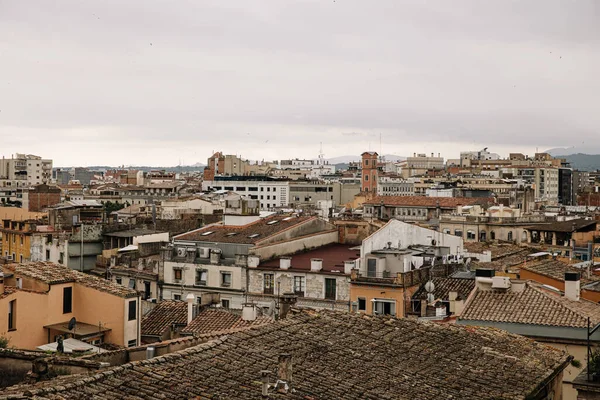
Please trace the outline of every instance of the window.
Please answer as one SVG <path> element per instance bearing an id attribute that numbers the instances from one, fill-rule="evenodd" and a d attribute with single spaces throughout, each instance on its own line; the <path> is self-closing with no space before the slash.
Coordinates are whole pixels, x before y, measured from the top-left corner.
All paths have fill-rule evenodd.
<path id="1" fill-rule="evenodd" d="M 46 261 L 49 261 L 50 259 L 50 250 L 46 250 Z"/>
<path id="2" fill-rule="evenodd" d="M 208 271 L 203 269 L 197 269 L 196 271 L 195 284 L 198 285 L 206 285 L 207 283 L 207 275 Z"/>
<path id="3" fill-rule="evenodd" d="M 471 230 L 468 230 L 467 233 L 467 240 L 474 240 L 475 238 L 475 232 Z"/>
<path id="4" fill-rule="evenodd" d="M 64 258 L 64 252 L 60 252 L 59 257 L 58 263 L 61 264 L 63 264 Z"/>
<path id="5" fill-rule="evenodd" d="M 131 321 L 136 319 L 137 313 L 137 301 L 135 300 L 133 300 L 128 303 L 128 320 Z"/>
<path id="6" fill-rule="evenodd" d="M 376 259 L 371 258 L 367 260 L 367 277 L 376 277 L 377 273 L 376 267 L 377 261 Z"/>
<path id="7" fill-rule="evenodd" d="M 23 263 L 23 259 L 24 261 L 23 256 L 23 255 L 20 255 L 20 262 Z"/>
<path id="8" fill-rule="evenodd" d="M 509 231 L 507 235 L 507 239 L 508 241 L 512 241 L 513 239 L 513 232 L 511 231 Z"/>
<path id="9" fill-rule="evenodd" d="M 375 300 L 373 303 L 373 313 L 377 315 L 390 315 L 395 316 L 395 301 L 387 300 Z"/>
<path id="10" fill-rule="evenodd" d="M 462 237 L 463 235 L 463 231 L 458 229 L 455 229 L 454 233 L 456 237 L 457 236 Z"/>
<path id="11" fill-rule="evenodd" d="M 358 311 L 366 311 L 366 299 L 364 298 L 358 298 Z"/>
<path id="12" fill-rule="evenodd" d="M 13 300 L 9 302 L 8 313 L 8 329 L 9 331 L 14 330 L 16 330 L 16 300 Z"/>
<path id="13" fill-rule="evenodd" d="M 230 300 L 226 299 L 222 299 L 221 302 L 221 306 L 224 308 L 230 308 Z"/>
<path id="14" fill-rule="evenodd" d="M 365 181 L 368 181 L 369 180 L 369 176 L 367 175 L 364 176 Z"/>
<path id="15" fill-rule="evenodd" d="M 224 287 L 230 287 L 231 285 L 231 273 L 227 272 L 221 272 L 221 286 Z"/>
<path id="16" fill-rule="evenodd" d="M 121 277 L 117 277 L 116 279 L 116 283 L 120 285 L 122 285 L 122 279 Z"/>
<path id="17" fill-rule="evenodd" d="M 20 244 L 23 245 L 24 244 L 24 240 L 23 236 L 20 236 Z"/>
<path id="18" fill-rule="evenodd" d="M 67 287 L 63 288 L 63 314 L 71 313 L 72 311 L 72 287 Z"/>
<path id="19" fill-rule="evenodd" d="M 151 283 L 148 281 L 144 281 L 144 300 L 145 300 L 151 297 Z"/>
<path id="20" fill-rule="evenodd" d="M 178 268 L 174 269 L 174 280 L 177 281 L 181 281 L 182 279 L 182 269 Z"/>
<path id="21" fill-rule="evenodd" d="M 264 285 L 263 290 L 264 294 L 274 294 L 274 274 L 264 274 Z"/>
<path id="22" fill-rule="evenodd" d="M 305 283 L 305 278 L 302 276 L 295 276 L 294 279 L 294 290 L 295 294 L 301 297 L 305 296 L 304 295 Z"/>
<path id="23" fill-rule="evenodd" d="M 173 294 L 173 300 L 181 300 L 181 294 Z"/>
<path id="24" fill-rule="evenodd" d="M 137 340 L 135 339 L 131 340 L 129 340 L 128 343 L 128 347 L 133 347 L 137 346 Z"/>
<path id="25" fill-rule="evenodd" d="M 325 278 L 325 297 L 326 299 L 335 300 L 336 298 L 336 279 L 334 278 Z"/>

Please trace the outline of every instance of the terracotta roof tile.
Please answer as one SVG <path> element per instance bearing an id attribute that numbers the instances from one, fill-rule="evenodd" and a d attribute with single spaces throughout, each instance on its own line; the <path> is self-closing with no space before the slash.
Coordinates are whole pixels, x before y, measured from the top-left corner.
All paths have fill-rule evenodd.
<path id="1" fill-rule="evenodd" d="M 461 320 L 486 321 L 552 326 L 579 328 L 587 327 L 587 318 L 590 317 L 593 325 L 600 322 L 600 305 L 586 300 L 574 301 L 562 296 L 548 292 L 539 285 L 528 281 L 523 291 L 517 293 L 510 290 L 505 291 L 499 290 L 477 290 L 474 295 L 467 303 L 459 319 Z"/>
<path id="2" fill-rule="evenodd" d="M 351 246 L 337 243 L 323 246 L 310 250 L 290 255 L 291 259 L 291 266 L 290 271 L 299 270 L 306 271 L 310 271 L 311 267 L 311 259 L 315 258 L 323 260 L 322 265 L 322 272 L 344 272 L 344 261 L 354 260 L 360 257 L 360 250 L 351 250 L 356 246 Z M 276 258 L 260 263 L 258 269 L 279 269 L 280 263 L 280 258 Z"/>
<path id="3" fill-rule="evenodd" d="M 456 208 L 457 206 L 480 205 L 494 203 L 494 198 L 477 198 L 455 197 L 436 197 L 414 196 L 378 196 L 364 203 L 364 205 L 379 205 L 383 202 L 385 206 L 425 207 L 432 208 L 439 206 L 442 208 Z"/>
<path id="4" fill-rule="evenodd" d="M 141 320 L 141 335 L 160 336 L 174 324 L 185 325 L 187 324 L 187 303 L 183 301 L 167 300 L 163 300 Z"/>
<path id="5" fill-rule="evenodd" d="M 204 310 L 199 313 L 190 324 L 181 330 L 181 334 L 204 334 L 214 332 L 219 332 L 223 331 L 267 324 L 273 322 L 272 318 L 264 317 L 258 317 L 253 321 L 244 321 L 241 316 L 228 311 L 220 310 Z"/>
<path id="6" fill-rule="evenodd" d="M 396 399 L 424 400 L 446 398 L 469 400 L 488 398 L 519 399 L 535 395 L 541 384 L 565 368 L 571 358 L 566 353 L 523 337 L 493 328 L 465 327 L 448 324 L 423 323 L 407 320 L 322 311 L 300 313 L 274 323 L 224 336 L 217 340 L 178 352 L 105 370 L 92 376 L 82 375 L 4 390 L 0 397 L 25 395 L 38 399 L 77 399 L 85 398 L 108 399 L 146 398 L 261 399 L 260 371 L 269 370 L 271 384 L 277 380 L 278 356 L 284 352 L 292 355 L 294 391 L 285 394 L 269 389 L 269 398 L 286 400 L 315 399 Z"/>
<path id="7" fill-rule="evenodd" d="M 435 299 L 440 299 L 447 302 L 449 298 L 449 292 L 454 291 L 458 292 L 458 294 L 462 299 L 466 299 L 475 287 L 475 279 L 448 278 L 434 277 L 432 280 L 435 288 L 433 292 Z M 416 299 L 420 299 L 427 294 L 424 283 L 411 298 Z"/>
<path id="8" fill-rule="evenodd" d="M 105 279 L 73 270 L 67 267 L 57 264 L 49 262 L 27 262 L 25 263 L 16 263 L 4 265 L 1 267 L 17 275 L 20 275 L 40 281 L 50 285 L 72 282 L 76 282 L 87 287 L 122 297 L 135 297 L 138 295 L 136 291 L 117 284 Z"/>

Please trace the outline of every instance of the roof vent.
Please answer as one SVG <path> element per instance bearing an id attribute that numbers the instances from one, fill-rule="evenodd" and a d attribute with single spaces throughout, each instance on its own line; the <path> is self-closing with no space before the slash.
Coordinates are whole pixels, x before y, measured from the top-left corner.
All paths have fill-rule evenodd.
<path id="1" fill-rule="evenodd" d="M 267 225 L 274 225 L 278 223 L 280 221 L 276 220 L 271 221 L 267 222 Z"/>
<path id="2" fill-rule="evenodd" d="M 200 235 L 202 236 L 207 236 L 215 232 L 211 231 L 207 231 L 209 232 L 205 232 Z"/>

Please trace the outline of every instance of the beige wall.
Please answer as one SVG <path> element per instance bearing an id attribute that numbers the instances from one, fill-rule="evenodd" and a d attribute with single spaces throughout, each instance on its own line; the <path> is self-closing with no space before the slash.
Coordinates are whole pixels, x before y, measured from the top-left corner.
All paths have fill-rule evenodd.
<path id="1" fill-rule="evenodd" d="M 0 331 L 0 335 L 6 336 L 9 340 L 9 346 L 18 348 L 29 349 L 34 349 L 39 345 L 47 343 L 47 332 L 43 327 L 46 321 L 45 316 L 47 297 L 43 294 L 34 293 L 28 292 L 18 291 L 0 300 Z M 8 332 L 8 313 L 9 301 L 16 300 L 17 315 L 16 328 L 15 330 Z"/>
<path id="2" fill-rule="evenodd" d="M 565 351 L 574 357 L 574 359 L 581 362 L 581 368 L 577 368 L 570 364 L 563 372 L 563 400 L 577 400 L 577 390 L 572 387 L 571 382 L 576 378 L 578 374 L 584 370 L 587 362 L 587 351 L 586 346 L 583 345 L 567 344 L 548 342 L 547 345 Z"/>

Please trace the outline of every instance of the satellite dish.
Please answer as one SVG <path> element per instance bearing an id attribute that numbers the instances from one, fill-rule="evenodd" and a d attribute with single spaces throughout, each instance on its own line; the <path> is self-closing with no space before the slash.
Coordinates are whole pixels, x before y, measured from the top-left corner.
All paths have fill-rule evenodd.
<path id="1" fill-rule="evenodd" d="M 68 328 L 69 330 L 73 330 L 75 328 L 76 324 L 76 318 L 74 317 L 72 317 L 69 322 L 68 324 Z"/>
<path id="2" fill-rule="evenodd" d="M 430 280 L 425 285 L 425 289 L 428 293 L 432 293 L 435 289 L 435 287 L 434 283 Z"/>

